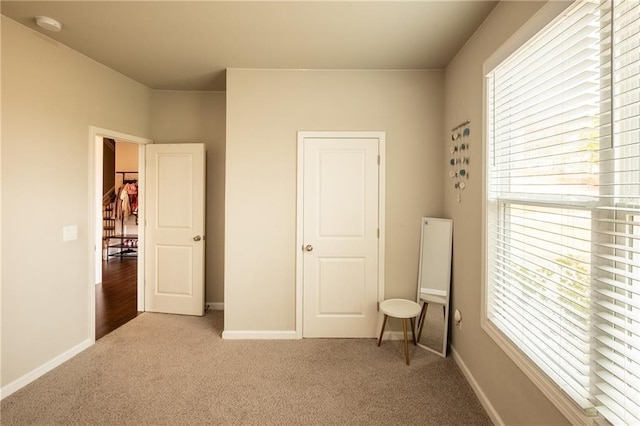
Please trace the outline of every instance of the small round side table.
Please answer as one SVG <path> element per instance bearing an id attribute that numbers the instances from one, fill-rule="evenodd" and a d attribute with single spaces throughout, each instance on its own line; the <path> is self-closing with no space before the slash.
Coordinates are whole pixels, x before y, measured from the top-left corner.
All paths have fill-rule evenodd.
<path id="1" fill-rule="evenodd" d="M 416 302 L 404 299 L 389 299 L 384 301 L 380 305 L 380 310 L 384 315 L 381 332 L 378 342 L 378 346 L 380 346 L 386 323 L 388 317 L 401 318 L 403 321 L 404 343 L 405 361 L 408 366 L 410 363 L 408 353 L 407 326 L 407 319 L 410 319 L 411 328 L 414 346 L 418 343 L 416 341 L 414 320 L 421 312 L 421 306 Z"/>

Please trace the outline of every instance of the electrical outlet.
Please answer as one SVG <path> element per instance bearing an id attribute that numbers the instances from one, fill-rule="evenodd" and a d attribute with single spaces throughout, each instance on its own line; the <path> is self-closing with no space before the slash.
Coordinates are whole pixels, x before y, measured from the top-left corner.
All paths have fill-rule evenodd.
<path id="1" fill-rule="evenodd" d="M 460 330 L 462 330 L 462 318 L 461 313 L 457 308 L 454 313 L 454 323 L 456 327 Z"/>

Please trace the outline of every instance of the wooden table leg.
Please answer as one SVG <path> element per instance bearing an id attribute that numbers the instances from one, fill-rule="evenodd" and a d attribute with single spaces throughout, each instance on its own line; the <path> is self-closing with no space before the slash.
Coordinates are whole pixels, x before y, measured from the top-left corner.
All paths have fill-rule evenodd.
<path id="1" fill-rule="evenodd" d="M 403 318 L 403 323 L 404 343 L 404 347 L 406 364 L 409 365 L 408 346 L 407 331 L 407 327 L 406 318 Z"/>
<path id="2" fill-rule="evenodd" d="M 424 323 L 426 319 L 426 315 L 428 303 L 424 302 L 420 315 L 419 325 L 418 338 L 418 342 L 421 338 L 422 332 L 423 331 Z"/>
<path id="3" fill-rule="evenodd" d="M 411 319 L 410 317 L 411 332 L 412 330 L 413 344 L 416 345 L 417 345 L 415 330 L 415 322 L 413 316 Z"/>
<path id="4" fill-rule="evenodd" d="M 381 330 L 380 335 L 378 342 L 378 348 L 381 344 L 381 342 L 383 335 L 387 319 L 387 314 L 384 314 L 384 316 Z"/>

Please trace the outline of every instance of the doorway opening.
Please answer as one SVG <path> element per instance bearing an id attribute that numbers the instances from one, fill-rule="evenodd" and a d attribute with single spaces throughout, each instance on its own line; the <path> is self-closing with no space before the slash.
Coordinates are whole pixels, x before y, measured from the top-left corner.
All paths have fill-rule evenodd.
<path id="1" fill-rule="evenodd" d="M 101 205 L 102 217 L 102 273 L 100 281 L 95 287 L 96 307 L 96 340 L 125 324 L 139 314 L 137 301 L 138 273 L 138 255 L 139 237 L 138 226 L 139 222 L 138 157 L 138 145 L 103 137 L 102 201 Z"/>
<path id="2" fill-rule="evenodd" d="M 89 174 L 91 178 L 89 214 L 93 229 L 90 247 L 92 254 L 90 264 L 91 287 L 89 291 L 89 334 L 92 342 L 134 318 L 144 309 L 144 226 L 137 227 L 144 217 L 144 145 L 153 141 L 97 127 L 90 127 L 90 146 L 91 158 Z"/>

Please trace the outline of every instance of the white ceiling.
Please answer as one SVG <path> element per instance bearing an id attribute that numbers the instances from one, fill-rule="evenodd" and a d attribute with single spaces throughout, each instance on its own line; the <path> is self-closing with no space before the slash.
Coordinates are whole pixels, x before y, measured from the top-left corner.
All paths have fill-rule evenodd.
<path id="1" fill-rule="evenodd" d="M 4 1 L 0 3 L 2 14 L 24 25 L 37 30 L 103 64 L 153 89 L 176 90 L 225 90 L 225 68 L 318 69 L 444 69 L 495 6 L 498 1 L 283 1 Z M 50 16 L 62 22 L 64 31 L 57 33 L 44 31 L 34 24 L 36 15 Z"/>

